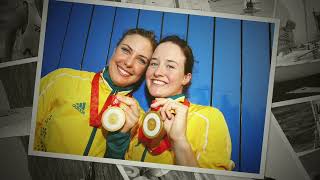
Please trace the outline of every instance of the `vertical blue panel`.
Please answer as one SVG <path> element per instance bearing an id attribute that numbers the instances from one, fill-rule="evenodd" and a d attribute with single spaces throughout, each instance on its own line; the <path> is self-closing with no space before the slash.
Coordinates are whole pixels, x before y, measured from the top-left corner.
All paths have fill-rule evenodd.
<path id="1" fill-rule="evenodd" d="M 242 82 L 242 139 L 241 143 L 242 155 L 241 161 L 242 171 L 254 173 L 258 173 L 260 169 L 261 156 L 263 135 L 265 119 L 265 112 L 266 108 L 268 87 L 270 63 L 269 62 L 270 58 L 269 49 L 270 48 L 269 41 L 269 28 L 267 23 L 243 21 L 243 41 Z"/>
<path id="2" fill-rule="evenodd" d="M 137 24 L 138 12 L 139 11 L 135 9 L 121 8 L 117 8 L 116 11 L 116 15 L 113 30 L 111 42 L 107 60 L 108 62 L 113 53 L 119 40 L 120 40 L 124 32 L 132 28 L 135 28 Z"/>
<path id="3" fill-rule="evenodd" d="M 86 47 L 86 49 L 82 66 L 82 70 L 97 72 L 104 68 L 106 62 L 111 35 L 112 30 L 113 26 L 113 22 L 115 13 L 115 8 L 106 6 L 95 6 L 91 24 L 90 29 L 89 35 Z"/>
<path id="4" fill-rule="evenodd" d="M 162 12 L 154 11 L 140 10 L 139 20 L 138 25 L 139 28 L 144 28 L 144 29 L 153 31 L 155 34 L 158 41 L 160 38 L 161 29 L 162 17 L 163 13 Z M 146 111 L 149 109 L 148 99 L 147 98 L 147 90 L 145 82 L 145 80 L 134 94 L 133 94 L 135 98 L 139 101 L 141 107 Z"/>
<path id="5" fill-rule="evenodd" d="M 139 20 L 138 25 L 139 28 L 144 28 L 144 29 L 153 31 L 155 33 L 157 41 L 161 40 L 160 39 L 161 29 L 162 23 L 162 19 L 163 13 L 161 12 L 156 11 L 140 10 Z"/>
<path id="6" fill-rule="evenodd" d="M 188 16 L 184 14 L 168 13 L 164 13 L 162 36 L 161 38 L 162 38 L 169 35 L 177 35 L 181 38 L 186 39 L 187 33 L 187 18 Z"/>
<path id="7" fill-rule="evenodd" d="M 42 70 L 41 77 L 46 75 L 58 67 L 61 51 L 62 51 L 63 43 L 69 20 L 69 16 L 71 9 L 72 4 L 70 3 L 63 2 L 49 1 L 47 20 L 46 30 L 45 35 L 44 50 L 42 66 Z"/>
<path id="8" fill-rule="evenodd" d="M 234 170 L 239 172 L 240 162 L 239 156 L 240 148 L 240 98 L 241 76 L 241 24 L 240 20 L 234 20 L 228 19 L 216 18 L 215 40 L 214 67 L 213 93 L 212 100 L 214 107 L 217 107 L 224 115 L 227 122 L 232 142 L 232 159 L 235 163 L 236 166 Z"/>
<path id="9" fill-rule="evenodd" d="M 198 16 L 190 15 L 189 19 L 188 32 L 188 42 L 193 52 L 195 60 L 192 77 L 192 83 L 189 89 L 190 98 L 191 102 L 204 105 L 210 105 L 211 93 L 211 82 L 212 84 L 211 76 L 212 72 L 213 46 L 213 38 L 214 20 L 212 17 Z"/>
<path id="10" fill-rule="evenodd" d="M 72 12 L 70 18 L 70 22 L 67 31 L 59 65 L 59 68 L 64 67 L 76 69 L 80 69 L 87 37 L 90 22 L 93 6 L 89 5 L 77 3 L 73 5 Z"/>

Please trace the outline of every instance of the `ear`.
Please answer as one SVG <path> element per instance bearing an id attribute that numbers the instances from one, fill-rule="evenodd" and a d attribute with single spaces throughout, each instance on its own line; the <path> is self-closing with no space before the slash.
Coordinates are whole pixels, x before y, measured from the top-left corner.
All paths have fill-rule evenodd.
<path id="1" fill-rule="evenodd" d="M 184 86 L 190 83 L 190 82 L 192 78 L 192 74 L 190 73 L 186 73 L 188 74 L 184 75 L 184 80 L 183 78 L 182 85 Z"/>

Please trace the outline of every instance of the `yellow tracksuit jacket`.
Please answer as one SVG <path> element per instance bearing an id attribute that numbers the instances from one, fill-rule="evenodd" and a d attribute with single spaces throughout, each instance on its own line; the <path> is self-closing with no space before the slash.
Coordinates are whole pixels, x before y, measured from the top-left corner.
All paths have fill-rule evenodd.
<path id="1" fill-rule="evenodd" d="M 186 132 L 188 140 L 191 146 L 193 152 L 197 160 L 200 167 L 205 168 L 220 169 L 231 170 L 234 168 L 234 164 L 231 159 L 231 141 L 228 128 L 223 115 L 218 109 L 208 106 L 204 106 L 191 103 L 188 111 L 187 128 Z M 153 155 L 149 153 L 143 144 L 138 142 L 138 134 L 136 134 L 131 140 L 129 147 L 125 156 L 126 160 L 131 160 L 149 162 L 167 164 L 174 164 L 174 155 L 172 150 L 168 150 L 159 155 Z M 176 100 L 182 101 L 182 97 Z"/>
<path id="2" fill-rule="evenodd" d="M 106 131 L 102 128 L 94 128 L 89 125 L 90 113 L 91 82 L 95 74 L 96 73 L 63 68 L 62 69 L 58 69 L 50 73 L 41 79 L 37 110 L 36 125 L 34 140 L 34 150 L 59 153 L 103 157 L 106 150 Z M 101 75 L 99 82 L 99 113 L 102 108 L 107 98 L 112 91 L 112 86 L 103 77 L 104 71 Z M 127 95 L 130 91 L 130 90 L 118 92 L 118 94 Z"/>

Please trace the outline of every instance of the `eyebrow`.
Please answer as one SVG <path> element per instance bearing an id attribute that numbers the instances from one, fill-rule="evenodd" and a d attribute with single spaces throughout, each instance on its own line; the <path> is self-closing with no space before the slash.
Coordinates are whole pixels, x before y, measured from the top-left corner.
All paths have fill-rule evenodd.
<path id="1" fill-rule="evenodd" d="M 141 57 L 145 59 L 146 60 L 148 60 L 148 58 L 142 55 L 139 55 L 139 57 Z"/>
<path id="2" fill-rule="evenodd" d="M 126 46 L 132 51 L 134 50 L 127 44 L 121 44 Z"/>
<path id="3" fill-rule="evenodd" d="M 174 63 L 178 65 L 178 63 L 177 62 L 173 60 L 167 59 L 168 62 L 170 63 L 170 62 Z"/>
<path id="4" fill-rule="evenodd" d="M 122 44 L 125 45 L 128 49 L 129 47 L 130 51 L 134 51 L 133 50 L 128 44 Z M 138 56 L 146 59 L 147 61 L 148 58 L 146 56 L 139 54 Z"/>
<path id="5" fill-rule="evenodd" d="M 178 63 L 177 62 L 173 60 L 168 59 L 166 60 L 170 63 L 174 63 L 178 65 Z M 158 58 L 152 57 L 151 60 L 158 60 Z"/>

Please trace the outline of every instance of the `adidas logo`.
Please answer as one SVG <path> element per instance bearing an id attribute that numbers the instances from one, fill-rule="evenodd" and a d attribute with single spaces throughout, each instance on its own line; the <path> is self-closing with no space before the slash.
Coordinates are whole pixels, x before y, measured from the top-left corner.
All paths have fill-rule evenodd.
<path id="1" fill-rule="evenodd" d="M 75 109 L 79 111 L 80 113 L 85 114 L 85 110 L 84 112 L 86 103 L 84 102 L 82 103 L 76 103 L 72 105 Z"/>

